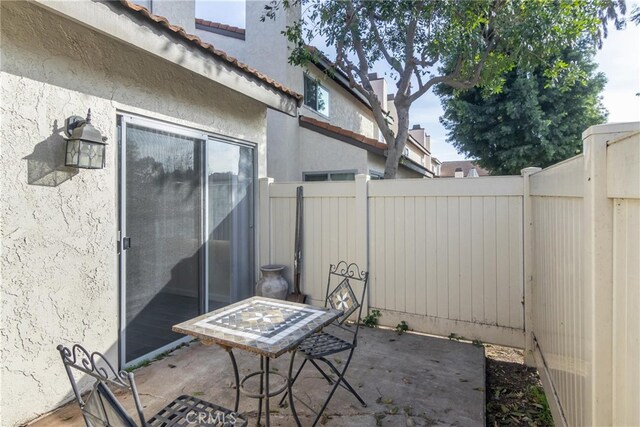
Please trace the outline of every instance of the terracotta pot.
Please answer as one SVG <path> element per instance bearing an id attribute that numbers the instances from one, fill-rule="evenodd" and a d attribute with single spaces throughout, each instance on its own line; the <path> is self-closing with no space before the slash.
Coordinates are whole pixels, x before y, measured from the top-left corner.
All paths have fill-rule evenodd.
<path id="1" fill-rule="evenodd" d="M 283 277 L 284 265 L 272 264 L 274 265 L 264 265 L 260 267 L 262 275 L 261 279 L 257 282 L 255 290 L 256 295 L 276 299 L 285 300 L 289 291 L 289 285 L 285 278 Z"/>

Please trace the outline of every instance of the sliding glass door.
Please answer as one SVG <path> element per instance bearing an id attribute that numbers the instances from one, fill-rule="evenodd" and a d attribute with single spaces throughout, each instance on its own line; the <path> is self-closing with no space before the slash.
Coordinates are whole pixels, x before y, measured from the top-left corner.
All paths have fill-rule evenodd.
<path id="1" fill-rule="evenodd" d="M 254 263 L 253 228 L 254 177 L 253 149 L 245 146 L 233 145 L 223 142 L 211 140 L 208 145 L 207 152 L 209 218 L 208 219 L 208 279 L 209 309 L 212 310 L 251 296 L 253 292 L 253 267 Z"/>
<path id="2" fill-rule="evenodd" d="M 253 148 L 212 138 L 206 134 L 137 117 L 122 117 L 120 121 L 120 192 L 121 330 L 121 365 L 129 364 L 166 349 L 184 337 L 171 331 L 172 326 L 199 314 L 247 297 L 251 294 L 253 281 L 253 189 L 254 173 Z"/>

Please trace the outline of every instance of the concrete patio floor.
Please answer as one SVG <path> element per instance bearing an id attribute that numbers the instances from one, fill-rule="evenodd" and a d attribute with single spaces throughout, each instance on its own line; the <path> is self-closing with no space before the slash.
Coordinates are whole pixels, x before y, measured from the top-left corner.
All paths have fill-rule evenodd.
<path id="1" fill-rule="evenodd" d="M 361 328 L 358 347 L 346 377 L 368 404 L 365 409 L 344 389 L 338 388 L 327 409 L 326 426 L 430 426 L 434 425 L 485 426 L 485 368 L 484 349 L 467 343 L 409 333 L 400 336 L 389 330 Z M 204 346 L 197 342 L 176 350 L 170 355 L 134 372 L 147 419 L 177 395 L 191 394 L 229 408 L 233 407 L 235 394 L 233 376 L 230 359 L 224 350 L 216 346 Z M 331 387 L 312 366 L 307 366 L 293 389 L 296 395 L 318 409 Z M 31 425 L 35 426 L 82 426 L 83 421 L 74 402 Z M 294 426 L 289 409 L 277 407 L 278 398 L 271 398 L 271 421 L 274 426 Z M 235 353 L 242 376 L 258 367 L 259 357 L 236 349 Z M 240 411 L 248 416 L 250 426 L 255 425 L 257 401 L 241 395 Z M 313 419 L 310 411 L 301 404 L 296 404 L 303 426 L 310 425 Z M 289 355 L 285 354 L 271 365 L 284 374 L 288 367 Z M 133 402 L 128 394 L 120 398 L 125 407 L 133 413 Z M 282 383 L 278 376 L 272 376 L 273 388 Z M 332 358 L 338 366 L 346 356 L 338 355 Z"/>

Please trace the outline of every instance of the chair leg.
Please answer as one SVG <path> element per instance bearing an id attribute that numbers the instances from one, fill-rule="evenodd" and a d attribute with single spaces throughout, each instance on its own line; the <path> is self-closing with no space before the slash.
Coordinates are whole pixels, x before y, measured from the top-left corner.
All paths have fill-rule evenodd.
<path id="1" fill-rule="evenodd" d="M 341 375 L 337 368 L 327 360 L 323 358 L 322 360 L 326 363 L 339 378 L 338 382 L 342 382 L 349 391 L 356 397 L 363 407 L 367 407 L 367 405 L 364 401 L 344 376 L 346 372 L 346 366 Z"/>
<path id="2" fill-rule="evenodd" d="M 329 384 L 333 384 L 333 379 L 327 375 L 313 359 L 308 360 L 313 364 L 315 368 L 319 371 L 328 382 Z"/>
<path id="3" fill-rule="evenodd" d="M 320 410 L 319 410 L 315 419 L 311 427 L 315 427 L 316 425 L 320 420 L 328 404 L 340 383 L 339 379 L 335 381 L 331 390 L 328 396 Z"/>
<path id="4" fill-rule="evenodd" d="M 321 418 L 323 413 L 336 390 L 338 386 L 342 383 L 346 386 L 353 395 L 359 400 L 362 405 L 366 407 L 366 403 L 364 401 L 345 379 L 344 376 L 349 366 L 355 349 L 352 347 L 349 356 L 341 373 L 330 361 L 323 357 L 319 359 L 329 366 L 329 367 L 338 377 L 335 382 L 330 392 L 321 409 L 318 413 L 316 418 L 314 421 L 313 426 L 315 426 Z"/>
<path id="5" fill-rule="evenodd" d="M 292 387 L 302 370 L 308 359 L 306 358 L 302 358 L 304 359 L 298 370 L 295 375 L 291 381 L 291 385 Z M 279 407 L 283 407 L 285 399 L 287 398 L 288 392 L 289 391 L 285 391 L 285 392 L 279 403 Z"/>
<path id="6" fill-rule="evenodd" d="M 285 396 L 288 394 L 289 398 L 289 403 L 290 409 L 297 427 L 302 427 L 295 407 L 294 398 L 292 391 L 293 381 L 294 383 L 297 376 L 293 379 L 292 378 L 293 366 L 297 350 L 292 350 L 291 357 L 288 371 L 287 384 L 287 392 Z M 302 368 L 298 369 L 298 375 L 299 373 Z"/>

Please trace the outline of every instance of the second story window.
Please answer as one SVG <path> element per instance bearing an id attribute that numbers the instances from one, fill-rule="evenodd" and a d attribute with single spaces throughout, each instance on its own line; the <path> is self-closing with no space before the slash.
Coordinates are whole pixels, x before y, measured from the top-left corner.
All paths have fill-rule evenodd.
<path id="1" fill-rule="evenodd" d="M 306 74 L 304 74 L 304 101 L 305 105 L 327 117 L 329 116 L 329 93 L 326 88 L 319 84 L 317 80 Z"/>

